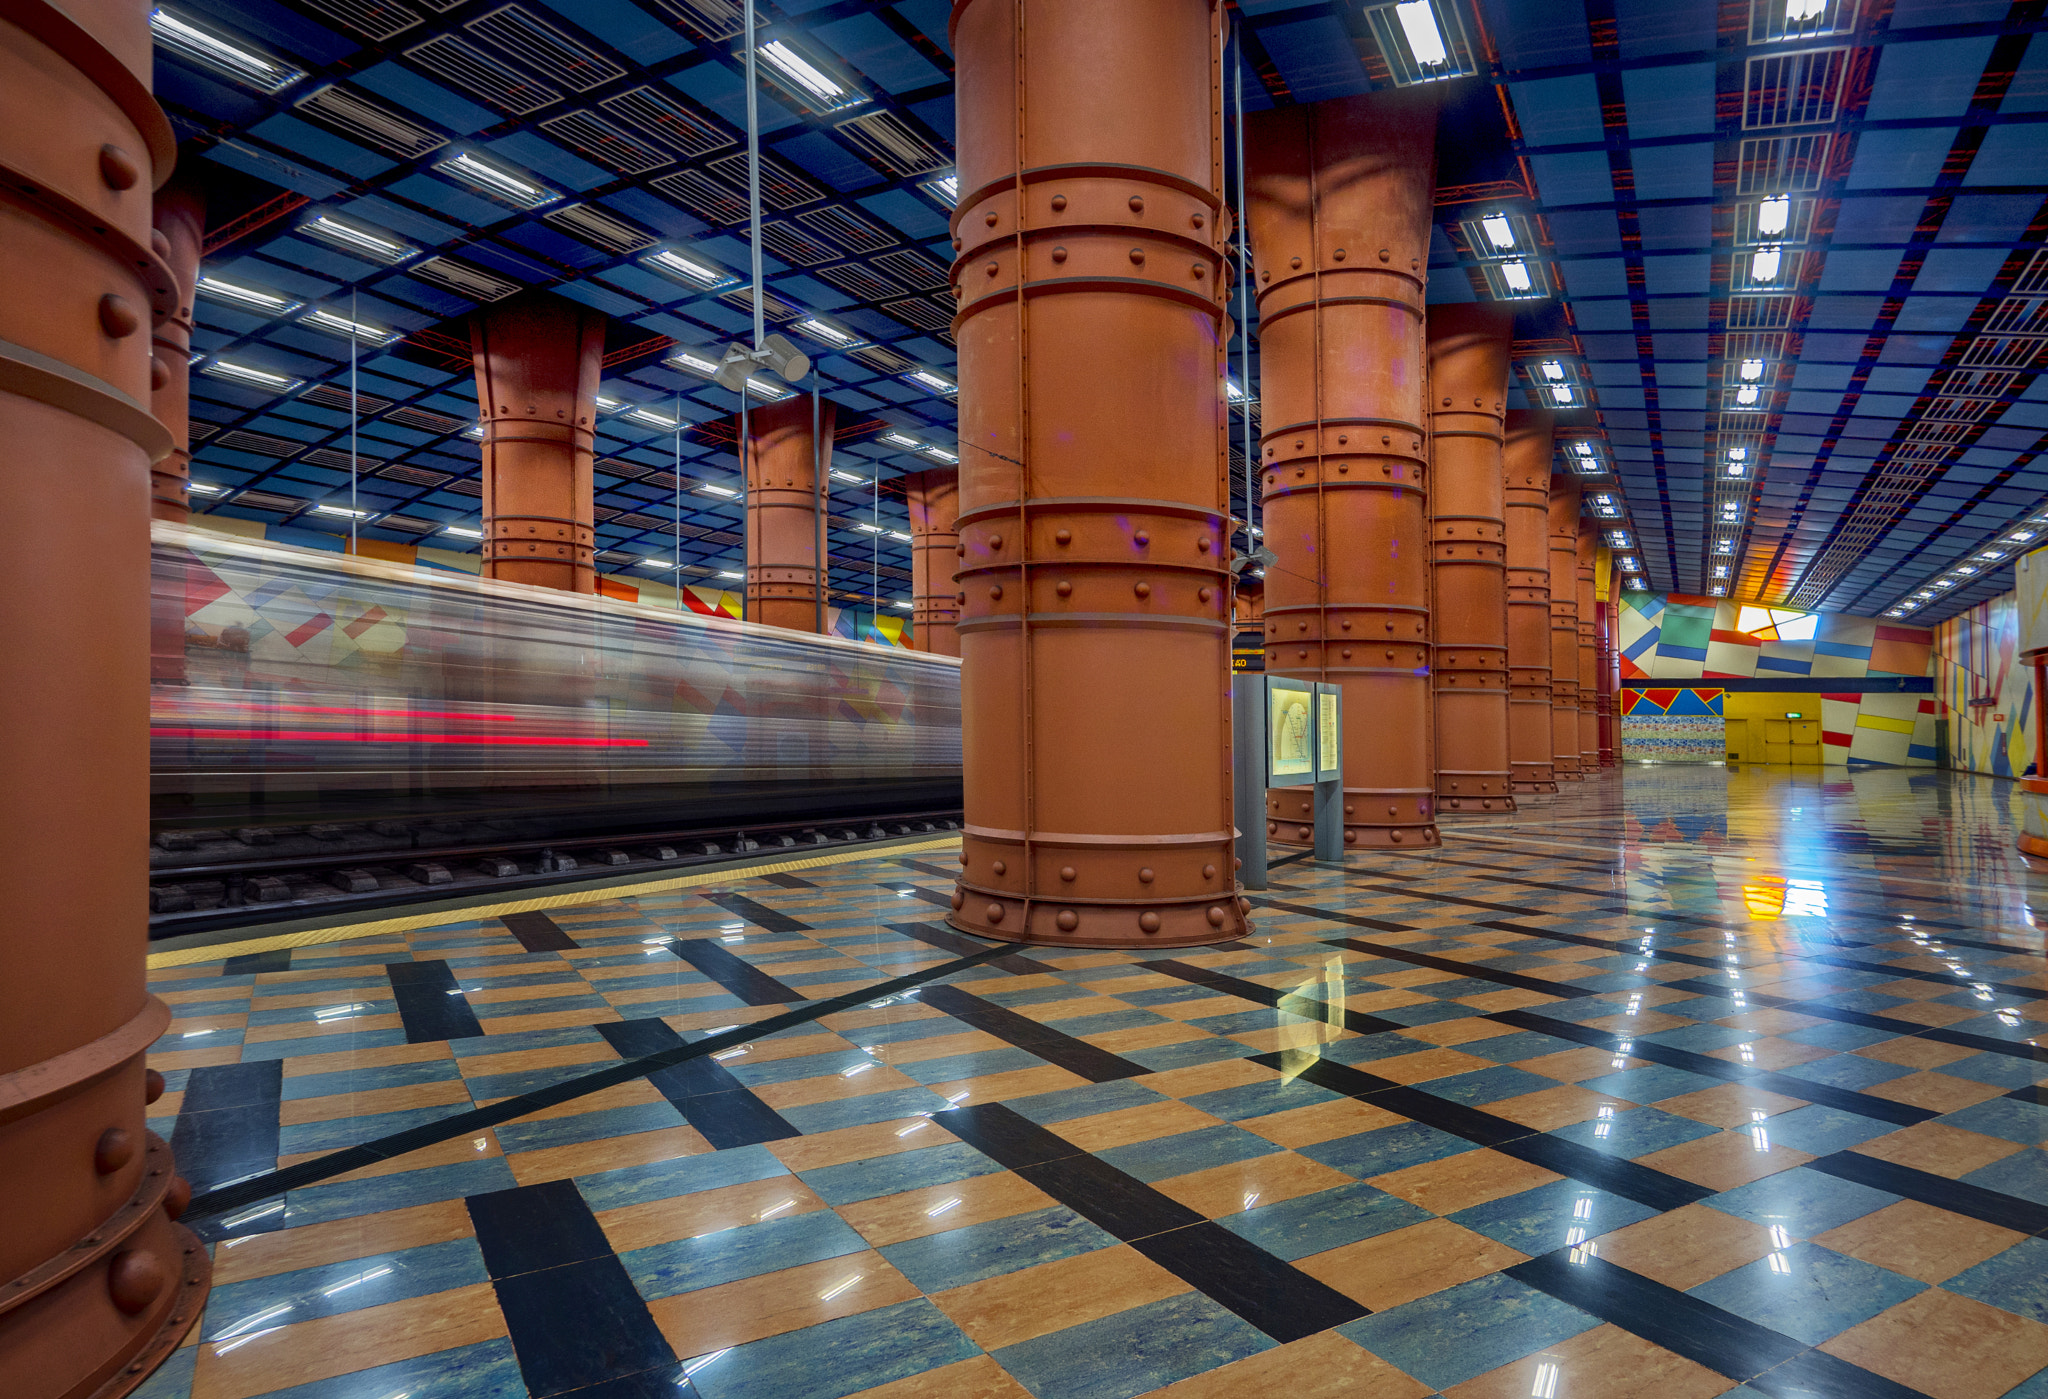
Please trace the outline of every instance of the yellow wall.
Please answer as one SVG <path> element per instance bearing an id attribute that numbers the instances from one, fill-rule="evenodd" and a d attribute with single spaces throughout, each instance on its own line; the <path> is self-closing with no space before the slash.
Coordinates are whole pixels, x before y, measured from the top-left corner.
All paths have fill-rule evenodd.
<path id="1" fill-rule="evenodd" d="M 1813 693 L 1731 692 L 1723 693 L 1722 702 L 1728 760 L 1748 762 L 1787 761 L 1813 766 L 1830 761 L 1846 765 L 1848 750 L 1820 744 L 1821 697 Z M 1773 755 L 1766 747 L 1768 721 L 1783 721 L 1792 713 L 1801 715 L 1776 742 L 1790 744 L 1791 752 Z"/>

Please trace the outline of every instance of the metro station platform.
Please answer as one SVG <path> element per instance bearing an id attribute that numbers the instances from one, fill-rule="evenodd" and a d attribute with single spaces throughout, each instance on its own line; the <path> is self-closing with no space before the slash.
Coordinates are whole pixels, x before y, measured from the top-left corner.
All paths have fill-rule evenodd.
<path id="1" fill-rule="evenodd" d="M 171 1089 L 150 1111 L 200 1195 L 186 1219 L 213 1243 L 215 1287 L 200 1327 L 140 1392 L 150 1399 L 467 1399 L 704 1395 L 714 1399 L 1311 1396 L 1924 1395 L 1950 1399 L 2048 1396 L 2048 965 L 2033 909 L 2048 893 L 2013 852 L 2012 784 L 1957 772 L 1638 767 L 1531 802 L 1514 820 L 1446 825 L 1442 850 L 1276 868 L 1247 941 L 1160 957 L 994 947 L 946 930 L 953 844 L 805 861 L 298 936 L 296 946 L 196 948 L 153 957 L 152 985 L 178 1016 L 151 1056 Z"/>

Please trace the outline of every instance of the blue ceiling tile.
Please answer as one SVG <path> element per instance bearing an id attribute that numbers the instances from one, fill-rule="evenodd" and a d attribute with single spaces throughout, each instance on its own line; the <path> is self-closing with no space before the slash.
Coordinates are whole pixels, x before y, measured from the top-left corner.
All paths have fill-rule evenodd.
<path id="1" fill-rule="evenodd" d="M 1991 36 L 1890 44 L 1883 46 L 1865 120 L 1874 121 L 1962 117 L 1968 109 L 1996 41 Z"/>
<path id="2" fill-rule="evenodd" d="M 1943 331 L 1952 333 L 1961 330 L 1977 303 L 1974 297 L 1946 297 L 1915 295 L 1908 298 L 1894 325 L 1902 331 Z"/>
<path id="3" fill-rule="evenodd" d="M 1952 127 L 1864 130 L 1858 138 L 1855 161 L 1845 186 L 1850 189 L 1882 189 L 1925 188 L 1937 178 L 1956 135 Z"/>
<path id="4" fill-rule="evenodd" d="M 1974 186 L 2039 186 L 2044 165 L 2048 160 L 2048 133 L 2036 124 L 1998 126 L 1991 128 L 1964 178 L 1963 184 Z"/>
<path id="5" fill-rule="evenodd" d="M 1710 141 L 1658 147 L 1651 156 L 1637 159 L 1634 172 L 1637 198 L 1641 200 L 1708 198 L 1712 195 L 1714 146 Z"/>
<path id="6" fill-rule="evenodd" d="M 1508 84 L 1508 90 L 1527 143 L 1531 148 L 1601 142 L 1605 136 L 1596 82 L 1592 75 L 1577 75 Z"/>
<path id="7" fill-rule="evenodd" d="M 1708 253 L 1645 255 L 1643 262 L 1647 292 L 1653 296 L 1660 296 L 1704 293 L 1708 288 L 1712 259 Z"/>
<path id="8" fill-rule="evenodd" d="M 1629 134 L 1635 140 L 1714 133 L 1715 127 L 1715 64 L 1702 64 L 1625 70 L 1622 76 Z M 1655 153 L 1643 153 L 1654 161 Z"/>
<path id="9" fill-rule="evenodd" d="M 1825 293 L 1855 291 L 1889 291 L 1902 255 L 1897 249 L 1867 250 L 1850 250 L 1836 249 L 1828 252 L 1818 291 Z"/>
<path id="10" fill-rule="evenodd" d="M 1364 86 L 1364 71 L 1344 23 L 1331 15 L 1261 27 L 1260 37 L 1297 101 L 1310 102 L 1357 92 Z"/>
<path id="11" fill-rule="evenodd" d="M 1612 176 L 1607 156 L 1603 151 L 1530 156 L 1529 160 L 1543 201 L 1552 206 L 1610 204 L 1614 202 Z"/>

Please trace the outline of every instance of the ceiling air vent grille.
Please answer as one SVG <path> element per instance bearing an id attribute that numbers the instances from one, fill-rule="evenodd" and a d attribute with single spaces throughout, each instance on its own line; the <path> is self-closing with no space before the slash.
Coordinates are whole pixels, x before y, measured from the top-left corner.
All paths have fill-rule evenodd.
<path id="1" fill-rule="evenodd" d="M 374 416 L 390 406 L 392 400 L 365 394 L 352 395 L 346 390 L 333 384 L 320 384 L 306 390 L 300 396 L 303 400 L 322 407 L 349 411 L 352 406 L 364 416 Z"/>
<path id="2" fill-rule="evenodd" d="M 766 250 L 786 262 L 809 266 L 828 261 L 840 256 L 838 249 L 788 222 L 770 222 L 762 226 L 762 242 Z"/>
<path id="3" fill-rule="evenodd" d="M 1800 136 L 1745 139 L 1739 146 L 1738 191 L 1742 195 L 1800 192 L 1817 190 L 1826 178 L 1831 136 L 1824 133 Z"/>
<path id="4" fill-rule="evenodd" d="M 854 358 L 885 374 L 900 374 L 916 368 L 916 363 L 880 346 L 868 346 L 847 352 Z"/>
<path id="5" fill-rule="evenodd" d="M 244 490 L 235 496 L 230 503 L 255 509 L 285 513 L 295 512 L 311 504 L 308 500 L 256 490 Z"/>
<path id="6" fill-rule="evenodd" d="M 446 144 L 446 138 L 401 117 L 338 85 L 329 85 L 295 102 L 297 112 L 346 136 L 407 159 L 418 159 Z"/>
<path id="7" fill-rule="evenodd" d="M 623 76 L 625 69 L 515 4 L 508 4 L 465 25 L 470 32 L 489 41 L 535 71 L 546 73 L 574 91 L 583 92 Z"/>
<path id="8" fill-rule="evenodd" d="M 746 198 L 726 185 L 699 170 L 684 170 L 650 180 L 651 187 L 687 211 L 711 223 L 729 224 L 747 221 L 749 214 Z"/>
<path id="9" fill-rule="evenodd" d="M 861 153 L 885 170 L 902 177 L 913 177 L 949 168 L 953 163 L 951 155 L 919 134 L 900 118 L 888 111 L 876 111 L 839 122 L 836 129 L 851 141 Z"/>
<path id="10" fill-rule="evenodd" d="M 877 301 L 900 294 L 904 289 L 901 284 L 860 263 L 848 263 L 843 265 L 818 269 L 814 275 L 842 291 L 863 301 Z"/>
<path id="11" fill-rule="evenodd" d="M 290 440 L 239 429 L 235 429 L 221 434 L 216 440 L 215 445 L 229 449 L 282 458 L 294 455 L 300 451 L 304 444 Z"/>
<path id="12" fill-rule="evenodd" d="M 709 118 L 698 114 L 651 87 L 644 86 L 600 100 L 599 105 L 614 117 L 649 136 L 658 138 L 687 155 L 700 156 L 733 144 L 736 138 Z"/>
<path id="13" fill-rule="evenodd" d="M 878 255 L 870 260 L 873 265 L 919 289 L 940 290 L 949 287 L 948 271 L 923 254 L 908 250 Z"/>
<path id="14" fill-rule="evenodd" d="M 737 0 L 655 0 L 656 5 L 706 40 L 717 41 L 736 37 L 744 27 L 744 12 Z"/>
<path id="15" fill-rule="evenodd" d="M 1846 47 L 1778 54 L 1749 60 L 1746 71 L 1743 127 L 1751 129 L 1827 123 L 1835 119 L 1849 51 Z"/>
<path id="16" fill-rule="evenodd" d="M 619 254 L 631 253 L 649 246 L 656 241 L 653 235 L 631 223 L 590 204 L 574 204 L 543 214 L 543 220 L 561 230 L 596 247 Z"/>
<path id="17" fill-rule="evenodd" d="M 307 8 L 373 40 L 386 40 L 420 24 L 422 19 L 416 12 L 394 0 L 302 0 Z"/>
<path id="18" fill-rule="evenodd" d="M 193 421 L 189 426 L 188 437 L 192 440 L 197 441 L 213 437 L 218 430 L 217 426 L 197 421 Z"/>
<path id="19" fill-rule="evenodd" d="M 819 187 L 797 174 L 787 164 L 768 155 L 763 155 L 760 164 L 761 186 L 763 200 L 782 210 L 817 201 L 824 196 Z M 736 153 L 710 162 L 708 168 L 722 176 L 738 187 L 745 188 L 748 177 L 745 153 Z"/>
<path id="20" fill-rule="evenodd" d="M 480 498 L 483 494 L 483 486 L 477 478 L 462 478 L 451 482 L 444 488 L 451 492 L 467 496 Z"/>
<path id="21" fill-rule="evenodd" d="M 458 37 L 444 34 L 405 51 L 405 58 L 500 109 L 518 115 L 529 114 L 561 100 L 561 92 L 488 55 Z"/>
<path id="22" fill-rule="evenodd" d="M 1794 297 L 1786 296 L 1735 296 L 1730 298 L 1727 325 L 1730 331 L 1749 330 L 1776 330 L 1790 327 Z"/>
<path id="23" fill-rule="evenodd" d="M 931 299 L 919 297 L 885 303 L 881 309 L 913 326 L 930 331 L 950 331 L 953 313 L 951 308 L 942 307 Z"/>
<path id="24" fill-rule="evenodd" d="M 431 487 L 439 486 L 452 479 L 452 474 L 410 465 L 395 464 L 386 466 L 376 474 L 382 477 L 416 486 Z"/>
<path id="25" fill-rule="evenodd" d="M 547 119 L 539 123 L 542 129 L 581 154 L 622 173 L 639 174 L 674 163 L 673 155 L 623 131 L 604 119 L 586 111 L 576 111 Z"/>
<path id="26" fill-rule="evenodd" d="M 308 451 L 301 457 L 301 461 L 327 469 L 349 472 L 352 464 L 350 454 L 344 449 L 324 447 Z M 354 461 L 354 468 L 361 473 L 374 472 L 384 464 L 381 458 L 364 457 L 359 452 Z"/>
<path id="27" fill-rule="evenodd" d="M 495 301 L 520 290 L 517 283 L 447 257 L 435 257 L 416 264 L 409 269 L 411 275 L 474 300 Z"/>
<path id="28" fill-rule="evenodd" d="M 773 292 L 763 291 L 763 312 L 765 318 L 779 322 L 787 321 L 808 313 L 776 296 Z M 752 291 L 750 287 L 742 286 L 721 294 L 719 300 L 751 316 L 753 309 Z"/>
<path id="29" fill-rule="evenodd" d="M 818 234 L 835 240 L 855 253 L 868 253 L 891 247 L 898 239 L 839 205 L 827 205 L 798 215 L 796 220 Z"/>
<path id="30" fill-rule="evenodd" d="M 645 530 L 657 528 L 668 523 L 656 517 L 633 512 L 625 512 L 613 516 L 609 523 L 620 527 Z"/>
<path id="31" fill-rule="evenodd" d="M 441 527 L 435 522 L 419 520 L 404 516 L 388 514 L 376 522 L 379 527 L 417 535 L 426 535 L 434 532 Z"/>
<path id="32" fill-rule="evenodd" d="M 406 406 L 393 410 L 384 416 L 384 421 L 428 432 L 444 434 L 460 431 L 469 425 L 468 420 L 413 406 Z"/>

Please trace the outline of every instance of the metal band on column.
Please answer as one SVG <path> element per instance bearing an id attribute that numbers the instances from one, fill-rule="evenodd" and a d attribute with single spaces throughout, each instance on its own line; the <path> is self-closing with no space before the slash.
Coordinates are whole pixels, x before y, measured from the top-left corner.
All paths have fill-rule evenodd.
<path id="1" fill-rule="evenodd" d="M 174 451 L 173 434 L 150 412 L 152 329 L 190 305 L 151 236 L 152 194 L 176 158 L 169 124 L 150 95 L 151 47 L 147 5 L 67 5 L 11 0 L 0 11 L 0 259 L 8 274 L 0 309 L 0 435 L 9 457 L 0 475 L 0 602 L 14 665 L 0 689 L 0 904 L 11 928 L 0 1004 L 0 1389 L 12 1399 L 112 1399 L 135 1388 L 170 1354 L 203 1310 L 211 1271 L 204 1247 L 174 1220 L 190 1196 L 165 1144 L 146 1129 L 145 1106 L 164 1090 L 144 1058 L 171 1018 L 146 985 L 151 469 Z"/>
<path id="2" fill-rule="evenodd" d="M 1434 185 L 1435 99 L 1404 90 L 1281 109 L 1247 120 L 1248 200 L 1259 302 L 1264 539 L 1278 559 L 1266 572 L 1266 667 L 1273 673 L 1343 685 L 1345 838 L 1348 847 L 1427 848 L 1437 845 L 1429 621 L 1427 486 L 1423 410 L 1423 304 Z M 1269 793 L 1269 833 L 1275 844 L 1311 844 L 1311 788 L 1282 788 Z"/>
<path id="3" fill-rule="evenodd" d="M 1427 316 L 1430 404 L 1433 660 L 1438 809 L 1476 815 L 1514 812 L 1508 730 L 1509 673 L 1504 486 L 1501 462 L 1513 314 L 1490 304 L 1435 307 Z"/>
<path id="4" fill-rule="evenodd" d="M 931 469 L 904 476 L 912 539 L 913 605 L 913 639 L 916 649 L 927 653 L 954 656 L 960 655 L 957 591 L 954 574 L 961 556 L 957 526 L 959 503 L 959 471 L 955 469 Z"/>
<path id="5" fill-rule="evenodd" d="M 1550 477 L 1548 550 L 1549 564 L 1550 651 L 1552 675 L 1552 745 L 1554 774 L 1557 781 L 1575 781 L 1584 776 L 1580 755 L 1578 715 L 1580 701 L 1577 618 L 1577 531 L 1581 494 L 1578 482 L 1569 476 L 1554 474 Z"/>
<path id="6" fill-rule="evenodd" d="M 837 405 L 825 400 L 819 406 L 816 438 L 813 432 L 813 406 L 808 397 L 793 396 L 778 403 L 752 408 L 748 415 L 748 446 L 744 471 L 750 547 L 746 555 L 746 620 L 807 632 L 816 630 L 819 586 L 816 472 L 829 473 Z"/>
<path id="7" fill-rule="evenodd" d="M 483 439 L 484 576 L 583 593 L 595 593 L 593 484 L 595 403 L 602 359 L 606 317 L 580 305 L 547 295 L 528 295 L 493 305 L 472 317 L 471 335 Z"/>
<path id="8" fill-rule="evenodd" d="M 1548 541 L 1548 503 L 1554 416 L 1544 411 L 1515 410 L 1506 415 L 1503 455 L 1509 682 L 1509 741 L 1514 790 L 1524 795 L 1556 792 L 1553 766 Z"/>
<path id="9" fill-rule="evenodd" d="M 1179 946 L 1237 937 L 1249 930 L 1235 883 L 1230 765 L 1228 506 L 1223 370 L 1226 229 L 1221 226 L 1221 7 L 1197 0 L 959 0 L 950 23 L 958 64 L 960 202 L 953 220 L 961 392 L 960 603 L 966 828 L 952 923 L 971 933 L 1011 940 L 1103 946 Z"/>

